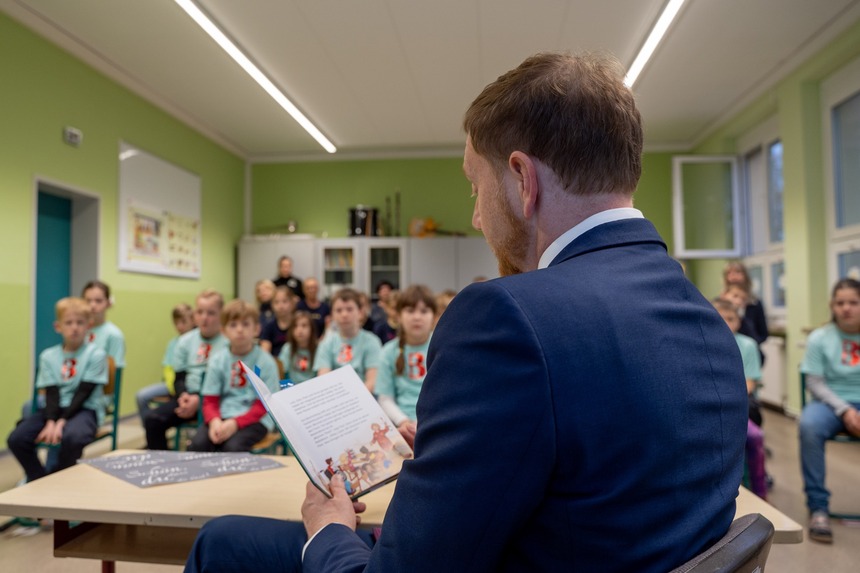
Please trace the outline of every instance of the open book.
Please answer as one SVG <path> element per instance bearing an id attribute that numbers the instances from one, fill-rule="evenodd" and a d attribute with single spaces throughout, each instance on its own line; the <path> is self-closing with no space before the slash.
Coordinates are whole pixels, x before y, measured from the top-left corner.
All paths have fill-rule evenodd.
<path id="1" fill-rule="evenodd" d="M 348 365 L 323 375 L 272 393 L 261 379 L 243 362 L 242 367 L 264 405 L 286 438 L 291 450 L 314 485 L 330 497 L 328 486 L 330 479 L 337 473 L 343 477 L 348 494 L 354 499 L 396 478 L 400 471 L 404 460 L 412 458 L 412 451 L 352 367 Z"/>

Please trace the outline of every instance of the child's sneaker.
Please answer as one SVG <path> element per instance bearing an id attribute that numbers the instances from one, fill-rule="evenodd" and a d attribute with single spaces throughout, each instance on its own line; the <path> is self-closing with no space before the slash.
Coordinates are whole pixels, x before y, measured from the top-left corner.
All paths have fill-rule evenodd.
<path id="1" fill-rule="evenodd" d="M 809 530 L 809 535 L 810 539 L 823 543 L 833 543 L 833 537 L 828 512 L 824 510 L 816 510 L 810 515 Z"/>

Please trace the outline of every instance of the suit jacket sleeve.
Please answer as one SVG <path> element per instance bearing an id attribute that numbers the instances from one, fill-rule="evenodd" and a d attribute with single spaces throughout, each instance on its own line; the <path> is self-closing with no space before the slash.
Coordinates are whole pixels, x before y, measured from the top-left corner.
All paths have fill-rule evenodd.
<path id="1" fill-rule="evenodd" d="M 415 459 L 404 464 L 376 546 L 370 553 L 355 550 L 356 535 L 339 528 L 318 537 L 308 546 L 303 571 L 357 571 L 367 563 L 366 571 L 380 572 L 497 571 L 504 553 L 545 497 L 556 455 L 553 412 L 549 382 L 539 337 L 531 321 L 504 287 L 493 281 L 469 286 L 456 297 L 443 316 L 433 336 L 429 353 L 429 368 L 418 403 L 418 431 L 415 444 Z"/>

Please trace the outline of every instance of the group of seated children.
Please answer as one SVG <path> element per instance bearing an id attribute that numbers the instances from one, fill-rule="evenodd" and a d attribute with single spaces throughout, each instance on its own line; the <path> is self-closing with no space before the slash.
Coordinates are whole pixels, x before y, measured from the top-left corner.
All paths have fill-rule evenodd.
<path id="1" fill-rule="evenodd" d="M 196 420 L 202 411 L 204 428 L 194 434 L 188 449 L 199 451 L 248 451 L 274 427 L 238 362 L 260 368 L 260 376 L 273 392 L 279 389 L 282 376 L 295 384 L 350 363 L 369 389 L 411 444 L 416 428 L 415 404 L 426 372 L 427 350 L 439 308 L 449 300 L 450 293 L 438 300 L 427 287 L 416 285 L 387 297 L 386 317 L 392 328 L 396 324 L 395 336 L 383 346 L 378 337 L 363 328 L 369 313 L 366 296 L 350 288 L 341 289 L 331 298 L 331 325 L 321 338 L 318 328 L 321 318 L 311 313 L 321 307 L 315 294 L 309 298 L 313 309 L 293 311 L 296 299 L 286 287 L 275 288 L 271 303 L 274 338 L 261 336 L 261 313 L 256 306 L 238 299 L 225 305 L 222 296 L 214 290 L 205 290 L 196 297 L 194 310 L 183 304 L 174 308 L 171 315 L 178 335 L 168 343 L 163 362 L 164 380 L 139 391 L 136 398 L 146 435 L 147 449 L 168 450 L 167 430 Z M 125 343 L 121 331 L 105 317 L 111 302 L 109 286 L 96 280 L 85 286 L 82 298 L 69 297 L 57 302 L 55 330 L 63 337 L 63 343 L 44 351 L 40 356 L 36 387 L 44 392 L 44 404 L 25 405 L 26 415 L 9 437 L 8 444 L 30 481 L 74 464 L 94 437 L 106 411 L 102 389 L 108 378 L 107 356 L 112 356 L 118 369 L 125 364 Z M 39 443 L 59 445 L 49 456 L 47 470 L 36 455 Z M 311 291 L 319 286 L 310 278 L 306 283 Z M 156 397 L 164 397 L 155 407 L 150 406 Z M 283 364 L 283 376 L 274 357 Z"/>
<path id="2" fill-rule="evenodd" d="M 276 287 L 272 303 L 274 329 L 281 333 L 276 341 L 265 339 L 261 333 L 261 314 L 258 308 L 242 300 L 235 300 L 224 306 L 222 296 L 214 291 L 202 291 L 195 301 L 194 318 L 196 327 L 178 337 L 171 354 L 169 371 L 174 377 L 168 400 L 153 408 L 142 404 L 148 449 L 167 449 L 167 430 L 198 419 L 198 408 L 202 408 L 203 428 L 195 433 L 188 447 L 198 451 L 248 451 L 273 428 L 273 423 L 243 372 L 239 361 L 260 369 L 260 377 L 273 392 L 279 390 L 282 378 L 292 383 L 299 383 L 348 364 L 354 368 L 369 390 L 378 394 L 380 402 L 410 442 L 415 432 L 415 403 L 426 372 L 426 358 L 430 335 L 435 324 L 437 304 L 433 293 L 424 286 L 411 286 L 397 298 L 398 335 L 383 347 L 378 338 L 361 326 L 367 321 L 361 293 L 349 288 L 338 290 L 331 299 L 332 323 L 321 339 L 318 335 L 317 322 L 309 312 L 292 310 L 295 299 L 286 287 Z"/>
<path id="3" fill-rule="evenodd" d="M 7 439 L 8 447 L 23 468 L 28 482 L 73 465 L 82 455 L 84 447 L 93 441 L 105 415 L 105 404 L 103 388 L 108 382 L 108 355 L 112 358 L 117 369 L 125 366 L 125 340 L 118 326 L 106 320 L 106 313 L 112 304 L 109 285 L 95 280 L 87 283 L 82 290 L 82 297 L 66 297 L 56 303 L 54 329 L 63 338 L 61 343 L 46 349 L 40 353 L 35 388 L 41 392 L 35 403 L 28 401 L 23 408 L 22 418 Z M 49 452 L 46 464 L 42 464 L 36 452 L 40 443 L 54 446 Z"/>

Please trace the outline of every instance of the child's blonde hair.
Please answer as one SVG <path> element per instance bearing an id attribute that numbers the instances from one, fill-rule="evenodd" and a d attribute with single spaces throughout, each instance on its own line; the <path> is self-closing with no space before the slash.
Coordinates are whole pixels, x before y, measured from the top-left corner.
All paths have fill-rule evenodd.
<path id="1" fill-rule="evenodd" d="M 261 286 L 266 286 L 270 287 L 274 297 L 274 294 L 276 287 L 275 283 L 270 279 L 262 279 L 257 281 L 255 285 L 255 297 L 258 303 L 263 302 L 259 297 L 259 290 Z"/>
<path id="2" fill-rule="evenodd" d="M 226 326 L 229 321 L 250 319 L 254 322 L 259 322 L 259 310 L 253 305 L 241 299 L 236 299 L 231 301 L 222 309 L 220 317 L 222 326 Z"/>
<path id="3" fill-rule="evenodd" d="M 215 290 L 210 288 L 211 289 L 205 289 L 197 295 L 196 300 L 203 299 L 215 299 L 217 303 L 219 308 L 224 308 L 224 301 L 223 297 L 221 293 Z"/>
<path id="4" fill-rule="evenodd" d="M 82 298 L 78 297 L 66 297 L 61 299 L 56 303 L 55 308 L 56 320 L 60 321 L 66 313 L 70 312 L 82 315 L 88 321 L 91 317 L 91 312 L 89 304 Z"/>

